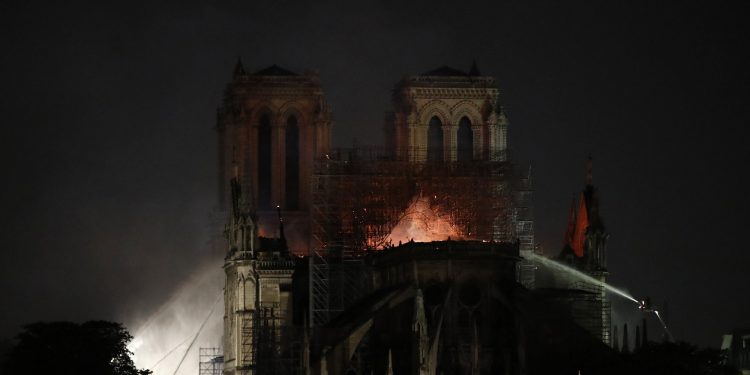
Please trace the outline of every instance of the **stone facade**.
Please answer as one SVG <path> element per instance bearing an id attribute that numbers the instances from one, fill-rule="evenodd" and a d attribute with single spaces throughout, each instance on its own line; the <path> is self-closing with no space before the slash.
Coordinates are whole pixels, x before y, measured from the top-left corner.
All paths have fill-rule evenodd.
<path id="1" fill-rule="evenodd" d="M 459 161 L 484 160 L 503 161 L 507 160 L 507 134 L 508 122 L 503 112 L 500 100 L 500 92 L 493 77 L 480 75 L 475 66 L 469 74 L 447 67 L 443 67 L 421 75 L 406 77 L 395 86 L 393 99 L 395 111 L 387 115 L 385 127 L 387 148 L 393 150 L 399 158 L 417 162 L 425 162 L 434 157 L 441 161 Z M 467 152 L 460 150 L 465 147 Z"/>
<path id="2" fill-rule="evenodd" d="M 293 250 L 303 253 L 308 252 L 309 224 L 309 212 L 311 203 L 310 180 L 314 160 L 325 155 L 330 148 L 331 114 L 325 100 L 318 76 L 313 73 L 298 74 L 276 66 L 270 67 L 251 74 L 247 74 L 239 61 L 231 82 L 227 85 L 222 106 L 218 109 L 217 128 L 219 135 L 219 168 L 220 204 L 223 210 L 229 207 L 230 188 L 227 183 L 232 177 L 234 166 L 239 170 L 239 181 L 248 190 L 247 199 L 259 217 L 261 225 L 272 221 L 277 205 L 284 209 L 288 227 L 295 227 L 294 236 L 289 238 Z M 274 228 L 262 226 L 258 229 L 261 235 L 272 236 Z"/>
<path id="3" fill-rule="evenodd" d="M 589 290 L 563 278 L 556 279 L 569 294 L 559 298 L 534 290 L 536 265 L 529 260 L 534 246 L 531 176 L 514 170 L 507 153 L 507 121 L 493 77 L 482 76 L 474 65 L 469 73 L 445 67 L 400 81 L 394 89 L 394 112 L 386 116 L 386 154 L 366 160 L 356 150 L 347 154 L 330 151 L 331 112 L 325 103 L 318 78 L 313 74 L 297 74 L 275 66 L 248 75 L 239 62 L 218 114 L 221 203 L 230 218 L 225 230 L 228 246 L 225 262 L 224 374 L 390 374 L 485 373 L 532 374 L 550 373 L 550 363 L 584 363 L 592 352 L 607 357 L 608 319 L 603 289 Z M 405 241 L 378 248 L 366 245 L 375 228 L 398 222 L 387 215 L 401 216 L 415 194 L 430 202 L 443 217 L 465 226 L 460 241 L 450 237 L 421 242 Z M 602 280 L 606 278 L 606 232 L 598 217 L 595 191 L 588 182 L 584 196 L 587 221 L 584 241 L 588 257 L 573 256 L 577 267 Z M 322 228 L 316 249 L 310 249 L 315 230 Z M 560 302 L 572 315 L 549 305 L 549 301 Z M 319 322 L 316 312 L 326 313 Z"/>
<path id="4" fill-rule="evenodd" d="M 294 262 L 288 251 L 283 233 L 283 222 L 280 222 L 281 238 L 269 238 L 259 237 L 257 233 L 256 218 L 248 204 L 242 197 L 238 175 L 231 180 L 232 206 L 230 220 L 225 231 L 229 246 L 224 266 L 226 277 L 224 292 L 224 374 L 231 375 L 263 373 L 264 367 L 277 366 L 283 361 L 282 353 L 287 353 L 292 349 L 287 346 L 294 341 L 286 339 L 292 313 L 292 278 L 294 267 Z"/>

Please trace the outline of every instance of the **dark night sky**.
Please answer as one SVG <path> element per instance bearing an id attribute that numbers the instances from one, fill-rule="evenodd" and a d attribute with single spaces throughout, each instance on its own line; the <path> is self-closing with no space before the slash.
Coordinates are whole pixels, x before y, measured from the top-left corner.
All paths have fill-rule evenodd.
<path id="1" fill-rule="evenodd" d="M 207 250 L 209 214 L 216 204 L 215 111 L 238 54 L 251 70 L 275 63 L 294 70 L 317 69 L 336 117 L 333 141 L 338 145 L 380 143 L 384 111 L 390 109 L 390 88 L 399 78 L 447 64 L 466 70 L 475 58 L 482 72 L 498 78 L 511 124 L 510 139 L 514 160 L 534 165 L 538 240 L 549 251 L 560 249 L 569 204 L 582 188 L 584 159 L 590 152 L 595 158 L 594 180 L 601 190 L 603 216 L 611 233 L 609 262 L 612 281 L 638 295 L 649 295 L 658 304 L 668 301 L 670 323 L 676 337 L 704 345 L 718 346 L 721 334 L 736 326 L 750 326 L 750 249 L 746 244 L 750 199 L 747 193 L 747 129 L 750 112 L 747 12 L 727 2 L 657 4 L 633 2 L 472 2 L 306 2 L 268 1 L 180 3 L 153 5 L 14 2 L 0 1 L 0 113 L 2 117 L 0 207 L 0 282 L 4 290 L 0 311 L 0 337 L 10 337 L 23 322 L 59 319 L 122 319 L 151 312 L 210 255 Z"/>

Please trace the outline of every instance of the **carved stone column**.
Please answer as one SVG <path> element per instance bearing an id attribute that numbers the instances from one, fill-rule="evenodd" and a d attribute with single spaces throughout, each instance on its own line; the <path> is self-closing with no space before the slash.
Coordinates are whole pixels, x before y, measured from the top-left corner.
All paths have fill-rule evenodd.
<path id="1" fill-rule="evenodd" d="M 456 156 L 457 144 L 457 126 L 453 126 L 453 125 L 449 123 L 442 126 L 443 138 L 443 160 L 446 162 L 452 162 L 456 161 L 457 155 Z"/>

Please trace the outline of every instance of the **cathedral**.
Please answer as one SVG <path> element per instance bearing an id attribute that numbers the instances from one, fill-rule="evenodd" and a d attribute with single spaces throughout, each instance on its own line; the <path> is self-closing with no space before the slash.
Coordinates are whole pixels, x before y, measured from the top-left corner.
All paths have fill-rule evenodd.
<path id="1" fill-rule="evenodd" d="M 249 73 L 239 60 L 217 113 L 220 201 L 227 216 L 224 303 L 223 374 L 516 374 L 567 373 L 610 366 L 617 359 L 609 345 L 610 309 L 602 287 L 577 280 L 536 263 L 531 172 L 514 165 L 508 151 L 508 120 L 495 79 L 481 74 L 475 63 L 467 72 L 446 66 L 397 81 L 393 91 L 393 109 L 384 120 L 385 147 L 331 148 L 332 115 L 317 74 L 293 72 L 275 65 Z M 606 280 L 606 232 L 599 211 L 589 160 L 584 191 L 572 211 L 564 246 L 557 259 L 601 281 Z"/>

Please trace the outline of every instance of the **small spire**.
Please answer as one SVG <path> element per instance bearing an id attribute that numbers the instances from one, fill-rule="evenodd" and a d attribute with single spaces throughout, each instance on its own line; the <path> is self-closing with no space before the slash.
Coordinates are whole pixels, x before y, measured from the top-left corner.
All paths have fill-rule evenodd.
<path id="1" fill-rule="evenodd" d="M 239 175 L 238 165 L 237 165 L 235 156 L 237 148 L 233 147 L 232 152 L 232 160 L 233 176 L 230 181 L 231 191 L 232 204 L 232 208 L 233 214 L 235 218 L 239 218 L 240 214 L 241 194 L 241 186 L 238 175 Z"/>
<path id="2" fill-rule="evenodd" d="M 234 77 L 242 76 L 246 75 L 240 56 L 238 56 L 236 65 L 234 71 Z"/>
<path id="3" fill-rule="evenodd" d="M 582 193 L 579 202 L 579 206 L 576 218 L 575 230 L 573 234 L 573 240 L 572 247 L 576 256 L 580 258 L 584 256 L 586 237 L 586 231 L 589 225 L 589 218 L 585 195 L 586 194 Z"/>
<path id="4" fill-rule="evenodd" d="M 235 146 L 233 146 L 232 151 L 232 158 L 233 176 L 235 180 L 239 181 L 239 167 L 237 161 L 236 155 L 237 151 Z"/>
<path id="5" fill-rule="evenodd" d="M 283 218 L 281 212 L 280 205 L 277 205 L 277 210 L 279 222 L 279 239 L 282 250 L 286 251 L 287 249 L 287 244 L 285 236 Z"/>
<path id="6" fill-rule="evenodd" d="M 480 76 L 481 74 L 477 66 L 476 60 L 473 60 L 472 63 L 469 73 L 469 76 Z"/>
<path id="7" fill-rule="evenodd" d="M 389 347 L 388 354 L 388 362 L 386 372 L 387 375 L 394 375 L 393 368 L 392 351 Z"/>
<path id="8" fill-rule="evenodd" d="M 585 186 L 590 186 L 592 185 L 593 175 L 593 160 L 591 154 L 589 154 L 589 155 L 586 162 L 586 164 Z"/>
<path id="9" fill-rule="evenodd" d="M 232 178 L 230 183 L 231 183 L 232 210 L 233 216 L 237 219 L 239 219 L 241 213 L 240 211 L 240 207 L 242 199 L 241 194 L 241 186 L 237 178 Z"/>
<path id="10" fill-rule="evenodd" d="M 283 218 L 281 212 L 280 205 L 277 205 L 277 211 L 279 223 L 279 228 L 280 238 L 284 239 L 284 227 Z"/>

